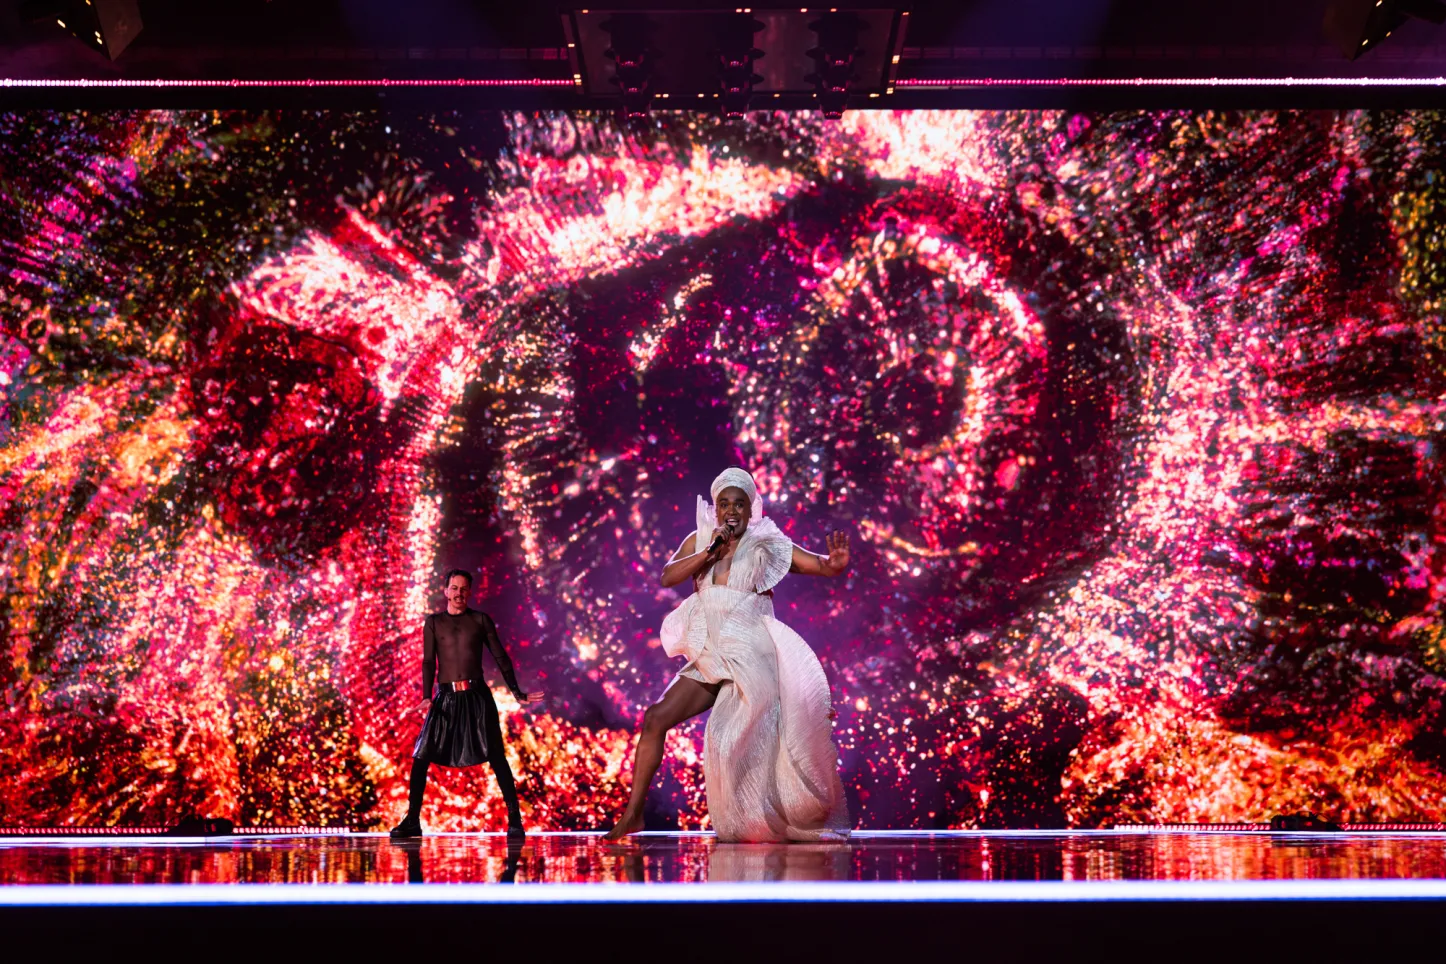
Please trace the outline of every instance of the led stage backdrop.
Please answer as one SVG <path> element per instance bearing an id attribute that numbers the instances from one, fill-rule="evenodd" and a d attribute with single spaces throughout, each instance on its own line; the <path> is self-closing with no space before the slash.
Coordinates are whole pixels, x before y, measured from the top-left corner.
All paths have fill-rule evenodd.
<path id="1" fill-rule="evenodd" d="M 671 676 L 656 635 L 678 592 L 657 587 L 659 568 L 691 526 L 693 499 L 727 463 L 750 466 L 784 530 L 813 547 L 835 525 L 853 533 L 854 565 L 846 579 L 785 579 L 775 604 L 818 651 L 834 685 L 845 783 L 861 827 L 1019 826 L 1256 819 L 1299 807 L 1350 820 L 1446 820 L 1446 511 L 1443 476 L 1446 119 L 1431 113 L 853 113 L 832 124 L 811 115 L 659 115 L 633 128 L 601 114 L 27 113 L 0 117 L 4 339 L 0 344 L 1 809 L 8 824 L 157 824 L 193 810 L 246 823 L 388 823 L 403 810 L 423 619 L 446 567 L 471 566 L 526 684 L 553 697 L 540 712 L 500 699 L 532 826 L 601 828 L 623 803 L 635 721 Z M 706 826 L 699 723 L 675 733 L 651 806 L 656 825 Z M 441 830 L 498 826 L 503 809 L 486 768 L 438 774 L 426 821 Z"/>

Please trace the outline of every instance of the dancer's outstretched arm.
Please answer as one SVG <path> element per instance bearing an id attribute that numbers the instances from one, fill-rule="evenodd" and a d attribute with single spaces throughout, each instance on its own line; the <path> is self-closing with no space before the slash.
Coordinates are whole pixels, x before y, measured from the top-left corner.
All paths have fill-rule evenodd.
<path id="1" fill-rule="evenodd" d="M 478 613 L 477 618 L 481 628 L 485 644 L 492 654 L 508 688 L 520 703 L 536 702 L 542 700 L 545 696 L 540 692 L 529 693 L 522 690 L 518 684 L 512 663 L 501 643 L 495 624 L 491 617 L 485 613 Z"/>
<path id="2" fill-rule="evenodd" d="M 793 548 L 790 572 L 799 574 L 831 577 L 839 575 L 848 569 L 850 558 L 847 534 L 841 530 L 835 530 L 827 536 L 826 543 L 829 552 L 825 555 L 807 550 L 795 544 Z"/>
<path id="3" fill-rule="evenodd" d="M 437 659 L 434 620 L 433 615 L 427 615 L 424 620 L 422 681 L 423 695 L 422 702 L 414 709 L 418 712 L 425 713 L 430 707 L 437 666 Z"/>

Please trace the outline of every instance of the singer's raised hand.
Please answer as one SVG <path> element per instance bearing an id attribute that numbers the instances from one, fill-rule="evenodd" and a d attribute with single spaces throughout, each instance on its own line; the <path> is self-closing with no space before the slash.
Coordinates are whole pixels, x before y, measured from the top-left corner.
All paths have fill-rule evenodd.
<path id="1" fill-rule="evenodd" d="M 827 555 L 808 551 L 797 545 L 793 547 L 792 565 L 789 571 L 803 574 L 830 577 L 840 575 L 849 568 L 850 560 L 849 542 L 847 533 L 841 530 L 834 530 L 826 537 Z"/>
<path id="2" fill-rule="evenodd" d="M 843 572 L 849 568 L 850 558 L 849 542 L 847 533 L 841 530 L 834 530 L 828 536 L 826 542 L 828 553 L 823 567 L 828 575 L 835 575 Z"/>
<path id="3" fill-rule="evenodd" d="M 706 548 L 710 554 L 715 554 L 724 550 L 728 543 L 732 539 L 733 529 L 727 525 L 721 525 L 714 528 L 710 541 L 710 545 Z"/>

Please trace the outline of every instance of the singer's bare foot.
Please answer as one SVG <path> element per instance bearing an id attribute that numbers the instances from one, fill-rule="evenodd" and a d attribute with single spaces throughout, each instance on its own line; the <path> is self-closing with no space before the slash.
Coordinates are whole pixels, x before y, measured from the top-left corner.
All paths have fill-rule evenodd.
<path id="1" fill-rule="evenodd" d="M 644 827 L 644 822 L 641 815 L 630 815 L 625 813 L 618 822 L 602 839 L 608 842 L 615 842 L 629 835 L 642 831 Z"/>

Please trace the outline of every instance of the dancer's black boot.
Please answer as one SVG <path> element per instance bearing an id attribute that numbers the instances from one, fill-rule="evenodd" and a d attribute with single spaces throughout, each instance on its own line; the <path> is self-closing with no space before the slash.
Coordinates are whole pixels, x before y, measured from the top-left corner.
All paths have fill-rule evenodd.
<path id="1" fill-rule="evenodd" d="M 508 816 L 508 824 L 507 837 L 509 845 L 521 844 L 525 837 L 515 780 L 504 753 L 498 752 L 490 761 L 502 796 L 506 805 Z M 500 749 L 501 743 L 500 729 L 496 731 L 495 743 Z"/>
<path id="2" fill-rule="evenodd" d="M 390 831 L 390 838 L 395 839 L 415 838 L 422 836 L 424 831 L 419 821 L 429 763 L 424 760 L 414 760 L 409 785 L 408 811 L 406 817 Z"/>

